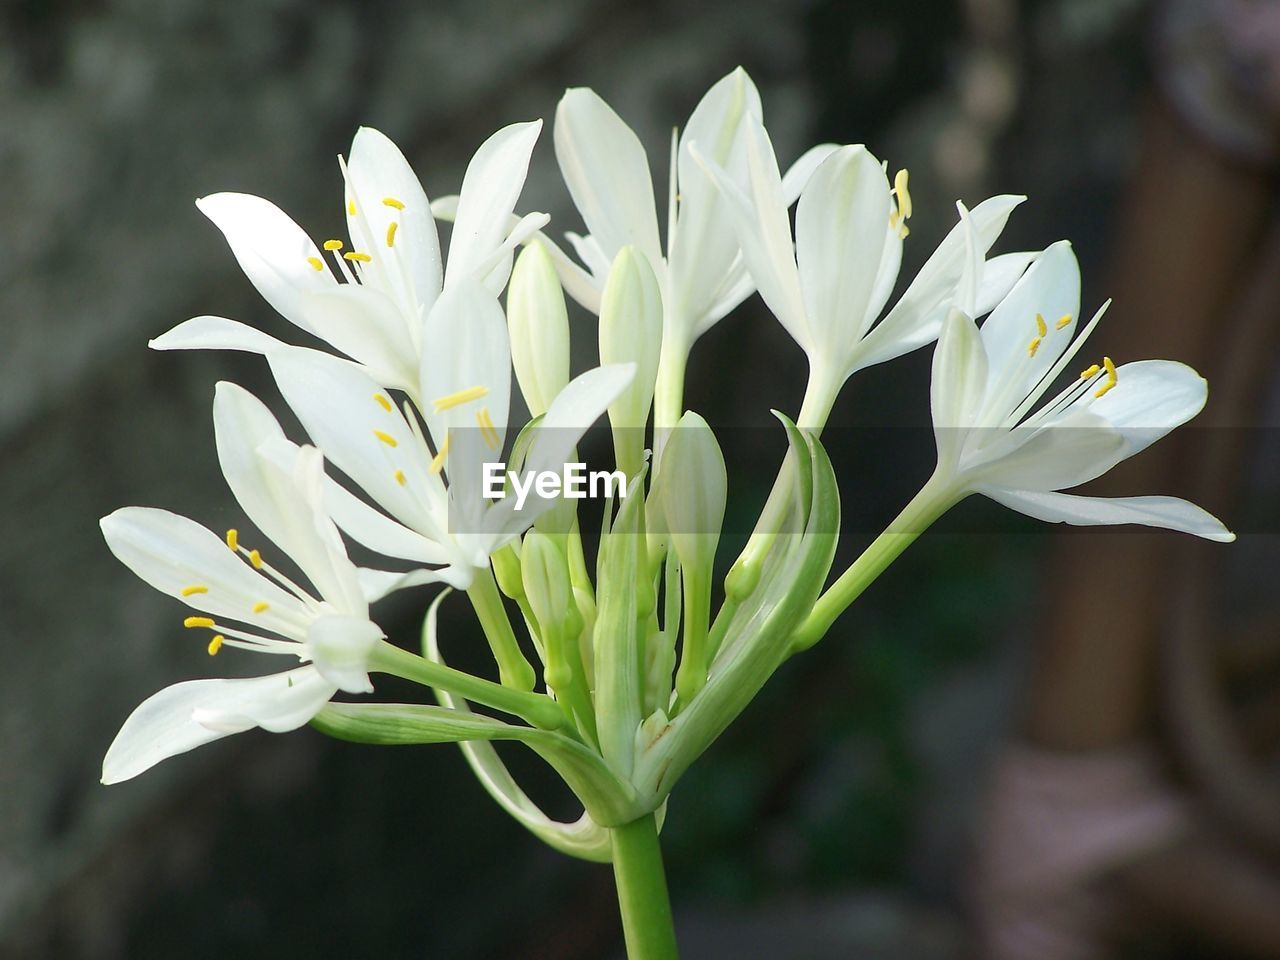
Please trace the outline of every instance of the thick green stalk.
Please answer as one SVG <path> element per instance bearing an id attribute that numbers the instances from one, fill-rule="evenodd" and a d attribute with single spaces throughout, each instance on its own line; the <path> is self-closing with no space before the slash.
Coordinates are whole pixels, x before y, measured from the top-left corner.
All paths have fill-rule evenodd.
<path id="1" fill-rule="evenodd" d="M 486 568 L 478 572 L 467 592 L 495 657 L 503 685 L 520 691 L 532 691 L 536 683 L 536 672 L 520 648 L 510 623 L 507 612 L 491 572 Z"/>
<path id="2" fill-rule="evenodd" d="M 809 648 L 822 638 L 835 620 L 904 550 L 959 499 L 935 474 L 891 523 L 815 603 L 813 609 L 792 635 L 792 653 Z"/>
<path id="3" fill-rule="evenodd" d="M 650 813 L 628 824 L 612 829 L 613 864 L 628 960 L 675 960 L 678 956 L 672 915 L 654 814 Z"/>
<path id="4" fill-rule="evenodd" d="M 515 690 L 413 654 L 383 641 L 374 647 L 369 659 L 369 669 L 385 673 L 435 688 L 519 717 L 536 726 L 546 729 L 556 729 L 564 726 L 566 720 L 559 707 L 552 699 L 542 694 Z"/>

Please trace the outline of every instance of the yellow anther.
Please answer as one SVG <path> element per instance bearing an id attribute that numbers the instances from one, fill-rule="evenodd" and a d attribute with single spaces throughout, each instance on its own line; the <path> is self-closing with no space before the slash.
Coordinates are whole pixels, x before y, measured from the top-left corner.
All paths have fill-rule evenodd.
<path id="1" fill-rule="evenodd" d="M 350 216 L 354 216 L 356 213 L 356 205 L 354 199 L 349 198 L 347 202 L 347 211 Z"/>
<path id="2" fill-rule="evenodd" d="M 1102 369 L 1099 365 L 1095 364 L 1082 371 L 1079 378 L 1082 380 L 1088 380 L 1097 375 Z"/>
<path id="3" fill-rule="evenodd" d="M 371 262 L 372 258 L 369 254 L 356 251 L 351 251 L 343 254 L 344 259 L 351 261 L 367 262 Z"/>
<path id="4" fill-rule="evenodd" d="M 234 551 L 238 549 L 238 532 L 235 528 L 226 530 L 225 540 L 228 548 Z"/>
<path id="5" fill-rule="evenodd" d="M 307 262 L 317 272 L 323 271 L 324 267 L 323 261 L 317 257 L 308 257 Z"/>
<path id="6" fill-rule="evenodd" d="M 1065 314 L 1057 320 L 1055 324 L 1055 329 L 1062 329 L 1070 324 L 1073 318 L 1071 314 Z"/>
<path id="7" fill-rule="evenodd" d="M 498 449 L 501 444 L 501 440 L 487 408 L 482 406 L 475 414 L 475 418 L 480 428 L 483 441 L 492 449 Z"/>
<path id="8" fill-rule="evenodd" d="M 257 614 L 263 613 L 269 609 L 269 604 L 261 601 L 254 604 L 252 608 L 252 613 Z"/>
<path id="9" fill-rule="evenodd" d="M 1038 336 L 1031 340 L 1028 346 L 1028 356 L 1032 358 L 1035 356 L 1042 342 L 1042 338 Z"/>
<path id="10" fill-rule="evenodd" d="M 1118 382 L 1109 380 L 1094 392 L 1094 397 L 1099 399 L 1116 386 Z"/>
<path id="11" fill-rule="evenodd" d="M 343 241 L 336 239 L 325 240 L 323 247 L 324 249 L 331 252 L 341 250 L 344 246 Z"/>
<path id="12" fill-rule="evenodd" d="M 893 192 L 897 199 L 898 212 L 903 220 L 909 219 L 912 215 L 912 202 L 908 187 L 909 174 L 906 168 L 899 170 L 895 176 Z"/>
<path id="13" fill-rule="evenodd" d="M 398 447 L 398 441 L 392 435 L 380 430 L 374 430 L 373 433 L 376 438 L 383 443 L 393 448 Z"/>
<path id="14" fill-rule="evenodd" d="M 387 206 L 399 210 L 403 210 L 405 207 L 404 203 L 393 197 L 386 197 L 382 199 L 382 203 Z"/>
<path id="15" fill-rule="evenodd" d="M 393 474 L 394 478 L 399 485 L 405 486 L 407 481 L 405 475 L 402 470 L 397 469 Z"/>
<path id="16" fill-rule="evenodd" d="M 1100 398 L 1112 389 L 1118 384 L 1118 374 L 1115 366 L 1110 357 L 1103 356 L 1103 366 L 1106 372 L 1107 378 L 1106 382 L 1094 393 L 1094 398 Z"/>
<path id="17" fill-rule="evenodd" d="M 1104 356 L 1103 361 L 1103 366 L 1108 376 L 1108 378 L 1114 381 L 1118 378 L 1117 370 L 1111 358 L 1107 356 Z"/>
<path id="18" fill-rule="evenodd" d="M 481 384 L 435 399 L 433 403 L 436 413 L 445 411 L 471 401 L 479 399 L 487 395 L 489 389 Z"/>
<path id="19" fill-rule="evenodd" d="M 209 588 L 204 585 L 191 585 L 181 589 L 181 596 L 186 597 L 201 594 L 205 594 L 209 592 Z"/>
<path id="20" fill-rule="evenodd" d="M 218 653 L 222 646 L 225 638 L 221 635 L 215 635 L 208 644 L 207 651 L 210 656 L 214 656 Z"/>
<path id="21" fill-rule="evenodd" d="M 433 458 L 430 464 L 430 473 L 438 475 L 443 468 L 449 449 L 450 439 L 447 434 L 446 437 L 438 452 Z"/>
<path id="22" fill-rule="evenodd" d="M 264 564 L 259 550 L 256 549 L 249 551 L 248 557 L 250 562 L 254 569 L 261 570 Z"/>
<path id="23" fill-rule="evenodd" d="M 1037 329 L 1037 339 L 1043 338 L 1048 332 L 1046 323 L 1042 314 L 1038 313 L 1035 316 L 1035 321 Z"/>
<path id="24" fill-rule="evenodd" d="M 185 628 L 211 628 L 216 624 L 212 618 L 199 616 L 191 616 L 184 619 L 183 624 Z"/>
<path id="25" fill-rule="evenodd" d="M 389 399 L 384 395 L 379 393 L 373 394 L 373 399 L 387 412 L 392 412 L 393 407 Z"/>
<path id="26" fill-rule="evenodd" d="M 388 224 L 386 235 L 386 244 L 388 248 L 394 247 L 394 240 L 398 224 L 398 223 L 394 221 Z"/>

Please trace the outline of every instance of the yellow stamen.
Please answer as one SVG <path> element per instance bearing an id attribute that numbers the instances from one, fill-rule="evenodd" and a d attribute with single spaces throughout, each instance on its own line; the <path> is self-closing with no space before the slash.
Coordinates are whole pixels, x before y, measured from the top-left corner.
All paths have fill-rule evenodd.
<path id="1" fill-rule="evenodd" d="M 1073 319 L 1071 314 L 1065 314 L 1057 320 L 1055 325 L 1055 329 L 1062 329 L 1070 324 Z"/>
<path id="2" fill-rule="evenodd" d="M 249 551 L 248 557 L 250 562 L 254 569 L 262 569 L 264 564 L 259 550 L 256 549 Z"/>
<path id="3" fill-rule="evenodd" d="M 1031 340 L 1028 346 L 1028 356 L 1033 358 L 1036 354 L 1042 342 L 1042 338 L 1038 336 Z"/>
<path id="4" fill-rule="evenodd" d="M 351 251 L 343 254 L 344 259 L 351 261 L 367 262 L 371 262 L 372 258 L 369 254 L 355 251 Z"/>
<path id="5" fill-rule="evenodd" d="M 394 478 L 399 485 L 403 486 L 407 483 L 405 475 L 401 470 L 397 469 L 393 474 Z"/>
<path id="6" fill-rule="evenodd" d="M 1118 384 L 1116 381 L 1106 381 L 1099 389 L 1095 391 L 1094 396 L 1096 398 L 1101 398 Z"/>
<path id="7" fill-rule="evenodd" d="M 336 239 L 325 240 L 323 247 L 324 249 L 331 252 L 341 250 L 343 246 L 343 241 Z"/>
<path id="8" fill-rule="evenodd" d="M 399 223 L 393 221 L 387 226 L 386 241 L 387 248 L 390 248 L 394 246 L 394 240 L 398 224 Z"/>
<path id="9" fill-rule="evenodd" d="M 354 199 L 348 199 L 347 204 L 347 211 L 350 216 L 354 216 L 356 213 L 356 205 Z"/>
<path id="10" fill-rule="evenodd" d="M 208 644 L 207 651 L 209 656 L 214 656 L 218 653 L 222 646 L 225 638 L 221 635 L 215 635 Z"/>
<path id="11" fill-rule="evenodd" d="M 382 201 L 383 204 L 397 210 L 403 210 L 405 207 L 404 203 L 393 197 L 385 197 Z"/>
<path id="12" fill-rule="evenodd" d="M 226 530 L 225 540 L 228 547 L 233 551 L 237 550 L 238 544 L 238 532 L 235 528 Z"/>
<path id="13" fill-rule="evenodd" d="M 1110 357 L 1103 356 L 1103 365 L 1106 372 L 1107 378 L 1106 382 L 1094 393 L 1094 398 L 1100 398 L 1112 389 L 1118 384 L 1118 374 L 1115 366 Z"/>
<path id="14" fill-rule="evenodd" d="M 393 448 L 398 447 L 398 442 L 392 435 L 380 430 L 374 430 L 373 433 L 378 440 L 387 445 Z"/>
<path id="15" fill-rule="evenodd" d="M 307 263 L 310 264 L 315 271 L 319 272 L 323 271 L 324 267 L 323 261 L 317 257 L 307 257 Z"/>
<path id="16" fill-rule="evenodd" d="M 393 406 L 387 397 L 379 393 L 373 395 L 373 399 L 387 412 L 392 412 Z"/>
<path id="17" fill-rule="evenodd" d="M 1038 339 L 1042 338 L 1047 335 L 1047 326 L 1042 314 L 1038 313 L 1035 316 L 1035 320 L 1037 328 Z"/>
<path id="18" fill-rule="evenodd" d="M 252 613 L 257 614 L 263 613 L 269 609 L 269 604 L 261 601 L 254 604 L 252 608 Z"/>
<path id="19" fill-rule="evenodd" d="M 1103 361 L 1103 365 L 1109 378 L 1114 381 L 1118 378 L 1117 370 L 1111 358 L 1107 356 L 1104 356 Z"/>
<path id="20" fill-rule="evenodd" d="M 445 411 L 471 401 L 479 399 L 487 395 L 489 389 L 481 384 L 435 399 L 433 403 L 436 413 Z"/>
<path id="21" fill-rule="evenodd" d="M 909 174 L 906 168 L 899 170 L 895 176 L 893 192 L 897 199 L 898 212 L 903 220 L 909 219 L 912 215 L 912 202 L 908 187 Z"/>
<path id="22" fill-rule="evenodd" d="M 184 619 L 183 624 L 187 628 L 210 628 L 214 626 L 215 622 L 212 618 L 199 616 L 191 616 Z"/>
<path id="23" fill-rule="evenodd" d="M 205 594 L 209 592 L 209 588 L 204 585 L 191 585 L 181 589 L 181 596 L 186 597 L 201 594 Z"/>
<path id="24" fill-rule="evenodd" d="M 492 420 L 487 407 L 482 407 L 475 413 L 475 418 L 480 428 L 483 440 L 492 449 L 498 449 L 501 444 L 501 439 Z"/>
<path id="25" fill-rule="evenodd" d="M 447 434 L 445 440 L 438 452 L 433 458 L 430 464 L 430 472 L 433 474 L 439 474 L 443 468 L 449 449 L 450 439 Z"/>
<path id="26" fill-rule="evenodd" d="M 1095 364 L 1080 372 L 1080 380 L 1087 380 L 1097 375 L 1102 369 L 1099 365 Z"/>

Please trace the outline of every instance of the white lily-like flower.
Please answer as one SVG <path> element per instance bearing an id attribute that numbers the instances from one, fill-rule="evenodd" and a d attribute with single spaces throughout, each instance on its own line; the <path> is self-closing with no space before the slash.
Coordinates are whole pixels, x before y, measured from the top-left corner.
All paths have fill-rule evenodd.
<path id="1" fill-rule="evenodd" d="M 206 679 L 177 683 L 146 699 L 127 719 L 104 758 L 102 782 L 113 783 L 132 778 L 162 760 L 229 735 L 258 727 L 278 733 L 305 725 L 338 692 L 371 693 L 366 658 L 384 634 L 370 619 L 361 577 L 322 506 L 323 458 L 314 447 L 272 448 L 286 443 L 273 417 L 257 399 L 232 383 L 219 383 L 214 409 L 219 459 L 227 481 L 246 516 L 311 580 L 315 594 L 294 582 L 254 550 L 241 545 L 236 529 L 221 537 L 192 520 L 161 509 L 124 507 L 100 521 L 105 538 L 113 554 L 147 583 L 198 611 L 185 620 L 185 627 L 215 631 L 207 651 L 214 656 L 223 646 L 297 658 L 305 665 L 280 673 L 245 679 Z"/>
<path id="2" fill-rule="evenodd" d="M 219 193 L 197 200 L 197 206 L 221 230 L 246 275 L 271 306 L 291 322 L 358 362 L 383 386 L 416 394 L 426 321 L 444 289 L 462 279 L 481 279 L 497 294 L 509 277 L 513 249 L 547 222 L 546 214 L 532 213 L 512 223 L 512 212 L 524 183 L 531 152 L 541 128 L 541 120 L 504 127 L 483 143 L 468 165 L 460 194 L 447 262 L 443 270 L 436 227 L 425 191 L 401 152 L 391 140 L 373 128 L 361 127 L 354 138 L 349 160 L 342 164 L 350 249 L 339 239 L 326 240 L 321 250 L 287 214 L 265 199 L 240 193 Z M 204 315 L 185 322 L 149 343 L 155 349 L 230 349 L 261 353 L 281 349 L 283 343 L 243 323 Z M 332 257 L 334 270 L 325 266 L 326 253 Z"/>
<path id="3" fill-rule="evenodd" d="M 1108 356 L 1091 365 L 1047 403 L 1040 399 L 1068 366 L 1100 320 L 1106 304 L 1076 337 L 1080 292 L 1079 267 L 1068 242 L 1049 246 L 979 328 L 974 324 L 975 295 L 982 264 L 971 235 L 969 260 L 956 305 L 944 325 L 933 362 L 932 405 L 939 458 L 938 470 L 929 484 L 946 500 L 977 492 L 1020 512 L 1046 521 L 1083 525 L 1136 524 L 1173 529 L 1216 541 L 1233 541 L 1234 535 L 1203 509 L 1182 499 L 1160 496 L 1101 498 L 1057 492 L 1095 479 L 1197 415 L 1207 399 L 1207 384 L 1191 367 L 1172 361 L 1146 360 L 1116 366 Z"/>
<path id="4" fill-rule="evenodd" d="M 428 319 L 425 335 L 432 347 L 421 359 L 422 428 L 411 406 L 399 411 L 375 380 L 357 365 L 317 351 L 290 349 L 266 354 L 282 394 L 312 438 L 340 470 L 377 505 L 378 510 L 332 481 L 327 487 L 326 504 L 337 525 L 355 540 L 382 554 L 429 565 L 384 586 L 384 591 L 437 580 L 464 590 L 496 550 L 525 531 L 549 502 L 540 500 L 518 511 L 515 498 L 485 499 L 482 464 L 501 461 L 507 432 L 512 371 L 507 325 L 497 299 L 477 281 L 465 279 L 447 287 Z M 523 469 L 560 472 L 582 435 L 631 382 L 635 365 L 617 364 L 595 368 L 573 379 L 553 398 L 534 431 Z"/>
<path id="5" fill-rule="evenodd" d="M 744 120 L 745 175 L 726 169 L 698 142 L 690 147 L 723 197 L 746 264 L 765 303 L 808 356 L 811 373 L 805 407 L 798 420 L 801 426 L 821 426 L 842 384 L 857 370 L 898 357 L 935 339 L 959 280 L 965 258 L 963 233 L 958 226 L 940 244 L 893 308 L 875 325 L 897 279 L 911 206 L 906 171 L 900 171 L 891 188 L 882 164 L 862 145 L 843 146 L 829 152 L 805 183 L 799 197 L 794 243 L 788 212 L 790 199 L 766 130 L 754 115 Z M 991 260 L 978 299 L 989 308 L 1005 294 L 1036 255 L 1015 252 Z M 971 214 L 983 254 L 994 243 L 1021 197 L 999 195 L 979 205 Z"/>

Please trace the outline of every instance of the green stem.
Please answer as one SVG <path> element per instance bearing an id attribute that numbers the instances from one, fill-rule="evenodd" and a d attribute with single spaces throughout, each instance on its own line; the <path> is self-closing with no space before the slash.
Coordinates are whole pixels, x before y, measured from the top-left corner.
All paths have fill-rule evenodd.
<path id="1" fill-rule="evenodd" d="M 556 729 L 564 726 L 566 721 L 558 705 L 550 698 L 542 694 L 519 691 L 418 656 L 384 641 L 376 645 L 369 658 L 369 670 L 385 673 L 445 691 L 471 701 L 520 717 L 532 725 L 546 729 Z"/>
<path id="2" fill-rule="evenodd" d="M 940 516 L 961 498 L 935 474 L 890 524 L 816 602 L 811 612 L 792 635 L 792 654 L 811 647 L 823 637 L 832 624 L 889 565 Z"/>
<path id="3" fill-rule="evenodd" d="M 477 572 L 471 586 L 467 592 L 495 657 L 503 685 L 521 691 L 532 691 L 536 683 L 536 672 L 520 648 L 492 574 L 487 568 Z"/>
<path id="4" fill-rule="evenodd" d="M 613 864 L 628 960 L 677 960 L 678 955 L 672 915 L 654 814 L 651 813 L 623 826 L 612 829 Z"/>

